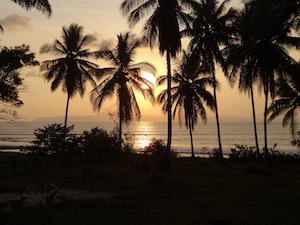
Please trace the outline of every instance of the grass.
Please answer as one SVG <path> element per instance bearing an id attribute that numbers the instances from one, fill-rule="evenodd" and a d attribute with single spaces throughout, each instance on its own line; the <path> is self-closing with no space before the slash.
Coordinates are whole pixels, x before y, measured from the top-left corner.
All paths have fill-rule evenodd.
<path id="1" fill-rule="evenodd" d="M 74 202 L 73 206 L 62 204 L 56 206 L 53 212 L 54 224 L 61 225 L 97 224 L 108 225 L 134 224 L 153 225 L 200 225 L 223 224 L 230 220 L 230 225 L 293 225 L 300 224 L 300 163 L 293 161 L 266 161 L 260 162 L 254 161 L 246 162 L 225 160 L 221 163 L 215 159 L 185 158 L 172 159 L 172 170 L 168 172 L 159 172 L 154 169 L 155 162 L 141 157 L 123 160 L 111 160 L 85 156 L 75 157 L 68 164 L 62 156 L 43 156 L 38 159 L 29 155 L 12 154 L 2 153 L 0 157 L 0 192 L 17 191 L 29 184 L 34 185 L 53 183 L 62 188 L 71 188 L 113 193 L 117 196 L 107 199 Z"/>

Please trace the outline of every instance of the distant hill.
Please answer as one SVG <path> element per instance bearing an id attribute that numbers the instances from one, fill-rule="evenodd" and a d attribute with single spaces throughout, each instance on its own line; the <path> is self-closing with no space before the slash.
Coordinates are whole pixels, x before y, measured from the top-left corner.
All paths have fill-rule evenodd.
<path id="1" fill-rule="evenodd" d="M 68 121 L 69 123 L 84 122 L 111 122 L 113 121 L 111 117 L 109 115 L 105 114 L 98 114 L 96 115 L 92 115 L 74 116 L 70 116 L 68 117 Z M 64 121 L 64 116 L 54 116 L 52 117 L 39 117 L 33 120 L 35 122 L 39 122 L 58 123 L 63 123 Z M 142 115 L 141 121 L 148 121 L 159 122 L 163 122 L 167 121 L 165 117 L 163 116 L 148 115 L 150 114 L 146 115 Z M 116 120 L 117 122 L 117 118 L 115 118 Z"/>

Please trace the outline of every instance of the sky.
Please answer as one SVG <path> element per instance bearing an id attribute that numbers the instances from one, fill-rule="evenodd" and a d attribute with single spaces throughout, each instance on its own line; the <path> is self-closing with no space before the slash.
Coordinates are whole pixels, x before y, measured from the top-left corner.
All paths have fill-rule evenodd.
<path id="1" fill-rule="evenodd" d="M 34 9 L 27 11 L 16 4 L 9 0 L 2 0 L 0 4 L 0 23 L 5 31 L 0 37 L 0 45 L 10 47 L 25 44 L 29 45 L 32 52 L 35 52 L 37 60 L 41 61 L 54 58 L 50 55 L 40 55 L 39 52 L 42 45 L 46 43 L 52 43 L 56 38 L 60 39 L 63 26 L 68 26 L 72 23 L 76 23 L 84 27 L 84 34 L 93 34 L 98 40 L 92 45 L 95 49 L 103 42 L 115 42 L 117 35 L 123 32 L 130 31 L 138 36 L 141 32 L 142 23 L 130 30 L 125 17 L 121 13 L 120 8 L 121 0 L 50 0 L 50 4 L 52 5 L 53 13 L 50 18 L 38 11 Z M 53 92 L 50 89 L 51 84 L 45 81 L 38 67 L 34 68 L 28 68 L 21 71 L 21 75 L 26 86 L 26 90 L 20 93 L 20 97 L 25 104 L 17 110 L 22 120 L 30 121 L 42 117 L 51 117 L 64 116 L 66 104 L 67 96 L 60 88 Z M 222 72 L 219 68 L 217 71 L 217 77 L 221 85 L 217 95 L 220 118 L 220 122 L 247 121 L 252 122 L 251 102 L 248 95 L 238 92 L 237 87 L 231 88 L 226 81 Z M 71 99 L 69 109 L 69 116 L 93 116 L 107 118 L 108 112 L 113 113 L 113 107 L 116 103 L 115 99 L 107 100 L 100 112 L 95 112 L 89 99 L 89 94 L 93 87 L 88 86 L 84 97 L 82 98 L 78 95 Z M 144 48 L 138 51 L 135 62 L 148 61 L 155 65 L 157 69 L 157 76 L 166 74 L 166 62 L 165 57 L 160 55 L 157 49 Z M 142 120 L 153 120 L 166 121 L 167 117 L 162 112 L 160 105 L 147 102 L 140 96 L 138 97 L 142 115 Z M 263 116 L 264 97 L 256 91 L 255 99 L 258 120 L 262 122 Z M 242 0 L 232 0 L 232 6 L 238 8 L 242 7 Z M 215 122 L 214 114 L 207 109 L 208 115 L 208 122 Z M 102 61 L 97 61 L 100 67 L 103 66 Z M 161 90 L 157 89 L 156 94 Z"/>

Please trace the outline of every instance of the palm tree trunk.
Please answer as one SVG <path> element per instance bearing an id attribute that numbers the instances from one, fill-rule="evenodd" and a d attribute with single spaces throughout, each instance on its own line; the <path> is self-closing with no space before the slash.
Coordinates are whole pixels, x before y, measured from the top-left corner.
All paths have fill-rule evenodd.
<path id="1" fill-rule="evenodd" d="M 223 158 L 223 154 L 221 140 L 220 127 L 219 118 L 218 109 L 217 98 L 216 83 L 216 79 L 214 71 L 213 74 L 212 72 L 214 82 L 213 89 L 214 96 L 215 102 L 215 111 L 217 127 L 218 140 L 219 150 L 219 156 L 222 160 Z"/>
<path id="2" fill-rule="evenodd" d="M 258 157 L 260 157 L 260 153 L 258 139 L 257 130 L 256 115 L 255 109 L 254 98 L 253 91 L 253 87 L 251 84 L 250 89 L 251 100 L 252 108 L 253 119 L 254 129 L 255 141 L 257 152 Z"/>
<path id="3" fill-rule="evenodd" d="M 188 121 L 189 131 L 190 136 L 191 148 L 191 156 L 194 158 L 195 157 L 194 152 L 193 141 L 192 130 L 191 123 L 191 119 L 192 118 L 188 117 Z"/>
<path id="4" fill-rule="evenodd" d="M 265 99 L 264 115 L 264 143 L 265 141 L 264 146 L 264 151 L 268 151 L 267 135 L 267 116 L 268 100 L 268 82 L 266 82 L 264 87 Z"/>
<path id="5" fill-rule="evenodd" d="M 71 95 L 67 94 L 67 101 L 65 115 L 64 127 L 66 128 L 67 126 L 67 122 L 68 114 L 69 104 L 70 96 Z"/>
<path id="6" fill-rule="evenodd" d="M 119 130 L 118 145 L 119 151 L 121 151 L 122 147 L 122 125 L 123 119 L 122 104 L 122 92 L 120 87 L 119 92 Z"/>
<path id="7" fill-rule="evenodd" d="M 167 59 L 167 99 L 167 105 L 168 123 L 168 133 L 167 146 L 167 150 L 166 154 L 169 156 L 170 156 L 171 150 L 172 132 L 172 110 L 171 93 L 171 65 L 170 52 L 168 48 L 166 55 Z"/>

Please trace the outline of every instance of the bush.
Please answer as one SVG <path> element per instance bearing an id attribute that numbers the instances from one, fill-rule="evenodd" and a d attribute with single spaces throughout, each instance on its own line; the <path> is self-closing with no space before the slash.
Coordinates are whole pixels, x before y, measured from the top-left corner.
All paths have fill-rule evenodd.
<path id="1" fill-rule="evenodd" d="M 97 127 L 92 129 L 90 130 L 92 131 L 84 131 L 80 138 L 81 138 L 81 142 L 82 144 L 81 149 L 83 153 L 89 154 L 93 154 L 95 153 L 105 155 L 115 155 L 119 154 L 117 145 L 118 141 L 118 140 L 117 136 L 113 133 L 109 133 L 106 131 Z"/>
<path id="2" fill-rule="evenodd" d="M 250 147 L 246 145 L 236 145 L 234 146 L 236 147 L 231 149 L 231 153 L 229 154 L 229 158 L 232 159 L 236 159 L 240 158 L 249 160 L 253 160 L 253 159 L 257 158 L 257 150 L 256 152 L 255 147 Z"/>
<path id="3" fill-rule="evenodd" d="M 73 129 L 74 129 L 74 125 L 67 127 L 65 127 L 60 124 L 51 124 L 41 128 L 35 129 L 34 133 L 36 137 L 36 139 L 30 143 L 34 144 L 33 145 L 31 150 L 35 153 L 40 153 L 49 154 L 67 152 L 74 152 L 78 151 L 78 148 L 80 144 L 80 139 L 77 138 L 75 133 L 72 133 Z"/>
<path id="4" fill-rule="evenodd" d="M 167 147 L 161 139 L 157 139 L 153 138 L 149 145 L 145 147 L 143 152 L 144 154 L 154 156 L 161 157 L 166 153 Z M 175 151 L 171 149 L 171 156 L 172 158 L 176 158 L 178 156 L 176 152 Z"/>

